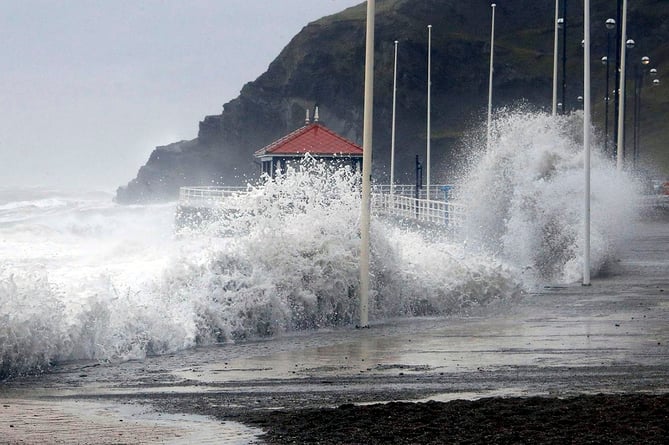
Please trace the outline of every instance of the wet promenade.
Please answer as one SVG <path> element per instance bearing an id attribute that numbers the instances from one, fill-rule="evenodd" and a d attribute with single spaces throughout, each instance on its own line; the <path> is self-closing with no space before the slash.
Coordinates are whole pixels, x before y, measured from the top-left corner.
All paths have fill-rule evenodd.
<path id="1" fill-rule="evenodd" d="M 243 344 L 198 349 L 170 356 L 120 364 L 73 363 L 61 366 L 52 374 L 14 381 L 0 388 L 0 443 L 250 443 L 257 432 L 232 421 L 253 410 L 326 406 L 394 400 L 450 400 L 460 398 L 537 395 L 559 397 L 587 393 L 669 393 L 669 217 L 644 220 L 638 233 L 601 277 L 594 278 L 589 288 L 574 283 L 549 286 L 515 301 L 466 317 L 384 321 L 364 330 L 348 329 L 298 334 Z"/>

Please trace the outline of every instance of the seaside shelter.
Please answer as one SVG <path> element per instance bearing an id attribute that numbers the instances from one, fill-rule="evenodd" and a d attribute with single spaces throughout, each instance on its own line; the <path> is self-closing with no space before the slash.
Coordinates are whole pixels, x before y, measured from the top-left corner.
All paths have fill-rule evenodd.
<path id="1" fill-rule="evenodd" d="M 308 109 L 304 126 L 299 128 L 255 152 L 254 156 L 260 160 L 262 171 L 272 177 L 285 172 L 288 165 L 292 162 L 298 162 L 308 154 L 314 158 L 338 165 L 350 165 L 355 169 L 361 172 L 363 151 L 362 147 L 348 140 L 329 129 L 318 119 L 318 108 L 316 107 L 313 121 L 310 121 Z"/>

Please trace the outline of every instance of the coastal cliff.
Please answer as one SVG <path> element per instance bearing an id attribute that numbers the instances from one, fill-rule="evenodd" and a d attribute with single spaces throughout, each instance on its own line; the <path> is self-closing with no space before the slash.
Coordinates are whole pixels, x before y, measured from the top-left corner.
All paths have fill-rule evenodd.
<path id="1" fill-rule="evenodd" d="M 157 147 L 132 181 L 118 189 L 116 198 L 121 204 L 175 199 L 181 185 L 240 185 L 257 180 L 260 169 L 254 161 L 253 152 L 303 124 L 306 109 L 319 105 L 321 119 L 328 127 L 354 142 L 361 143 L 364 69 L 365 3 L 308 24 L 296 35 L 258 79 L 243 86 L 239 96 L 224 105 L 221 115 L 206 116 L 199 124 L 198 138 Z M 399 182 L 412 183 L 415 155 L 424 159 L 426 141 L 427 25 L 432 24 L 432 116 L 431 155 L 434 182 L 448 182 L 464 149 L 460 142 L 463 134 L 473 132 L 486 118 L 491 7 L 486 1 L 426 0 L 378 0 L 376 21 L 374 144 L 373 176 L 380 182 L 388 181 L 394 40 L 399 40 L 397 103 L 396 177 Z M 552 83 L 554 1 L 506 0 L 496 6 L 495 74 L 493 103 L 495 108 L 522 106 L 540 110 L 550 107 Z M 630 5 L 628 35 L 636 40 L 637 48 L 629 58 L 648 54 L 662 77 L 669 58 L 669 1 L 643 0 Z M 643 162 L 669 174 L 669 152 L 664 143 L 669 137 L 669 128 L 664 124 L 669 116 L 669 86 L 645 87 L 642 94 Z M 603 133 L 605 72 L 599 58 L 606 54 L 606 18 L 616 16 L 615 1 L 597 0 L 592 1 L 592 34 L 593 124 Z M 582 5 L 571 5 L 568 12 L 566 109 L 578 109 L 577 96 L 582 95 Z"/>

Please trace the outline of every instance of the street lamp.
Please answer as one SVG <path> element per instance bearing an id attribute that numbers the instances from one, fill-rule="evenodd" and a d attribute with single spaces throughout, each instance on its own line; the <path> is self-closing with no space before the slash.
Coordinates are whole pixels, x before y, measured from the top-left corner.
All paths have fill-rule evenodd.
<path id="1" fill-rule="evenodd" d="M 621 85 L 619 95 L 620 93 L 619 126 L 619 137 L 617 142 L 618 146 L 618 154 L 619 170 L 621 170 L 626 156 L 626 136 L 625 131 L 626 119 L 627 93 L 626 84 L 627 86 L 627 56 L 626 51 L 621 58 L 622 59 L 621 68 Z M 624 46 L 627 50 L 631 50 L 635 48 L 635 41 L 632 39 L 627 39 Z"/>
<path id="2" fill-rule="evenodd" d="M 657 78 L 657 73 L 658 75 L 657 69 L 653 68 L 649 70 L 649 73 L 652 78 L 653 78 L 652 85 L 655 87 L 660 85 L 660 79 Z"/>
<path id="3" fill-rule="evenodd" d="M 606 76 L 606 93 L 604 98 L 605 104 L 605 128 L 604 153 L 608 152 L 608 128 L 609 118 L 610 88 L 609 80 L 610 76 L 610 62 L 611 32 L 616 26 L 616 22 L 614 18 L 610 18 L 605 21 L 605 26 L 607 30 L 607 45 L 606 56 L 602 58 L 602 63 L 605 64 Z"/>
<path id="4" fill-rule="evenodd" d="M 370 263 L 370 223 L 372 149 L 373 119 L 373 93 L 374 51 L 375 0 L 367 0 L 366 25 L 364 87 L 363 122 L 363 159 L 361 205 L 360 232 L 361 244 L 359 274 L 360 283 L 359 306 L 359 324 L 361 328 L 368 327 L 368 316 L 370 275 L 369 271 Z"/>
<path id="5" fill-rule="evenodd" d="M 394 181 L 395 159 L 395 141 L 396 119 L 396 106 L 397 84 L 397 71 L 398 49 L 398 41 L 394 40 L 394 57 L 393 80 L 393 90 L 392 109 L 391 132 L 391 149 L 390 182 L 390 191 L 391 199 L 393 199 L 395 185 Z"/>
<path id="6" fill-rule="evenodd" d="M 494 47 L 495 25 L 495 12 L 496 4 L 492 2 L 491 6 L 492 10 L 491 27 L 490 55 L 489 78 L 488 103 L 487 126 L 487 140 L 486 142 L 488 150 L 490 147 L 491 132 L 492 110 L 492 100 L 494 56 Z"/>
<path id="7" fill-rule="evenodd" d="M 566 23 L 565 19 L 566 13 L 566 6 L 567 0 L 563 0 L 563 17 L 558 18 L 557 22 L 559 30 L 562 30 L 562 91 L 561 93 L 562 113 L 565 113 L 567 108 L 566 105 L 566 43 Z"/>
<path id="8" fill-rule="evenodd" d="M 643 79 L 647 71 L 652 80 L 652 85 L 655 86 L 659 85 L 659 79 L 656 78 L 657 74 L 657 69 L 653 68 L 648 71 L 645 67 L 650 64 L 650 58 L 647 56 L 643 56 L 640 60 L 641 64 L 636 66 L 634 106 L 634 115 L 633 156 L 633 164 L 636 168 L 639 159 L 640 147 L 640 139 L 641 133 L 640 129 L 641 123 L 641 107 Z"/>
<path id="9" fill-rule="evenodd" d="M 582 285 L 586 286 L 590 286 L 590 235 L 591 199 L 590 194 L 591 188 L 590 155 L 591 100 L 591 71 L 590 67 L 591 57 L 590 6 L 590 0 L 584 0 L 584 12 L 583 19 L 584 27 L 583 31 L 584 35 L 584 53 L 583 64 L 584 68 L 583 77 L 583 114 L 583 130 L 584 164 L 585 181 L 584 188 L 584 207 L 585 211 L 584 224 L 584 245 L 583 278 Z"/>
<path id="10" fill-rule="evenodd" d="M 619 130 L 622 137 L 618 137 L 618 142 L 620 158 L 621 163 L 625 161 L 625 150 L 626 146 L 625 141 L 625 127 L 626 123 L 625 116 L 627 112 L 627 53 L 625 53 L 621 67 L 622 72 L 620 82 L 621 86 L 620 91 L 620 125 Z M 627 39 L 625 42 L 625 49 L 632 50 L 636 45 L 635 39 Z M 635 94 L 634 113 L 636 113 L 636 80 L 637 76 L 635 71 Z M 632 140 L 632 145 L 634 148 L 634 139 L 636 136 L 635 134 Z M 634 70 L 639 69 L 636 66 Z M 634 159 L 634 153 L 631 158 Z"/>
<path id="11" fill-rule="evenodd" d="M 624 106 L 621 106 L 620 101 L 623 100 L 625 85 L 625 72 L 626 46 L 624 43 L 627 37 L 627 0 L 623 0 L 618 4 L 620 21 L 618 26 L 620 30 L 617 42 L 620 43 L 617 63 L 619 68 L 616 72 L 617 79 L 616 110 L 617 111 L 615 144 L 616 146 L 616 167 L 618 171 L 622 171 L 623 167 L 624 124 Z"/>
<path id="12" fill-rule="evenodd" d="M 431 153 L 431 148 L 430 144 L 431 140 L 431 121 L 430 123 L 431 115 L 431 51 L 432 29 L 432 25 L 427 25 L 428 33 L 428 44 L 427 67 L 427 111 L 426 146 L 427 180 L 426 199 L 430 201 L 430 192 L 431 180 L 430 175 Z"/>
<path id="13" fill-rule="evenodd" d="M 554 40 L 553 63 L 553 78 L 552 101 L 552 116 L 555 117 L 557 112 L 557 80 L 558 58 L 558 47 L 559 25 L 559 0 L 555 0 L 555 12 L 554 35 Z"/>
<path id="14" fill-rule="evenodd" d="M 650 59 L 647 55 L 640 58 L 640 65 L 635 65 L 634 89 L 633 130 L 633 150 L 632 155 L 633 167 L 636 168 L 638 159 L 638 149 L 640 117 L 640 98 L 643 79 L 642 77 L 644 73 L 644 67 L 650 63 Z"/>

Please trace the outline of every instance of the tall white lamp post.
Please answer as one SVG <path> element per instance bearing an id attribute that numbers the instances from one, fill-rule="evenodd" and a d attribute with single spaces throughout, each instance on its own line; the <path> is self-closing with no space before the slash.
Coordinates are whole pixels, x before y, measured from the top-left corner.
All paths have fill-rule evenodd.
<path id="1" fill-rule="evenodd" d="M 390 171 L 390 192 L 391 198 L 394 194 L 394 177 L 395 145 L 396 114 L 396 103 L 397 81 L 397 71 L 398 49 L 398 41 L 394 40 L 394 63 L 393 86 L 392 112 L 391 141 L 391 160 Z"/>
<path id="2" fill-rule="evenodd" d="M 621 27 L 620 75 L 620 81 L 617 92 L 619 99 L 618 124 L 616 162 L 617 170 L 622 171 L 623 167 L 624 145 L 624 132 L 625 110 L 624 100 L 625 96 L 626 70 L 627 19 L 627 0 L 623 0 Z"/>
<path id="3" fill-rule="evenodd" d="M 609 115 L 610 89 L 609 75 L 610 73 L 610 60 L 611 32 L 616 26 L 616 21 L 612 18 L 608 18 L 605 22 L 605 27 L 607 31 L 607 46 L 606 55 L 602 60 L 605 66 L 606 74 L 606 91 L 604 99 L 605 101 L 605 125 L 604 152 L 608 154 L 608 148 L 609 134 L 608 130 L 609 126 Z"/>
<path id="4" fill-rule="evenodd" d="M 555 117 L 557 113 L 557 98 L 558 76 L 558 50 L 559 28 L 558 19 L 559 21 L 559 0 L 555 0 L 555 9 L 554 32 L 554 42 L 553 65 L 553 80 L 552 103 L 552 116 Z"/>
<path id="5" fill-rule="evenodd" d="M 361 234 L 360 273 L 359 327 L 363 328 L 368 326 L 369 286 L 370 282 L 369 270 L 370 262 L 370 219 L 371 185 L 372 138 L 373 108 L 373 83 L 374 61 L 374 28 L 375 0 L 367 0 L 366 42 L 364 101 L 363 136 L 363 161 L 362 184 L 361 224 L 360 228 Z"/>
<path id="6" fill-rule="evenodd" d="M 583 129 L 584 139 L 584 161 L 585 181 L 584 194 L 585 198 L 584 207 L 585 214 L 584 221 L 584 251 L 583 280 L 582 284 L 585 286 L 590 286 L 590 215 L 591 211 L 590 204 L 590 132 L 591 121 L 590 66 L 590 0 L 584 0 L 584 89 L 583 99 L 584 113 Z"/>
<path id="7" fill-rule="evenodd" d="M 431 124 L 430 120 L 431 116 L 431 45 L 432 25 L 428 25 L 428 45 L 427 90 L 427 114 L 426 161 L 426 196 L 427 200 L 430 200 L 430 193 L 431 179 L 430 175 L 431 155 L 430 151 L 431 131 Z"/>
<path id="8" fill-rule="evenodd" d="M 492 100 L 493 78 L 494 45 L 495 23 L 495 12 L 496 4 L 492 2 L 491 6 L 492 10 L 491 31 L 490 57 L 489 78 L 488 104 L 487 127 L 487 147 L 490 147 L 491 132 L 492 118 Z"/>

